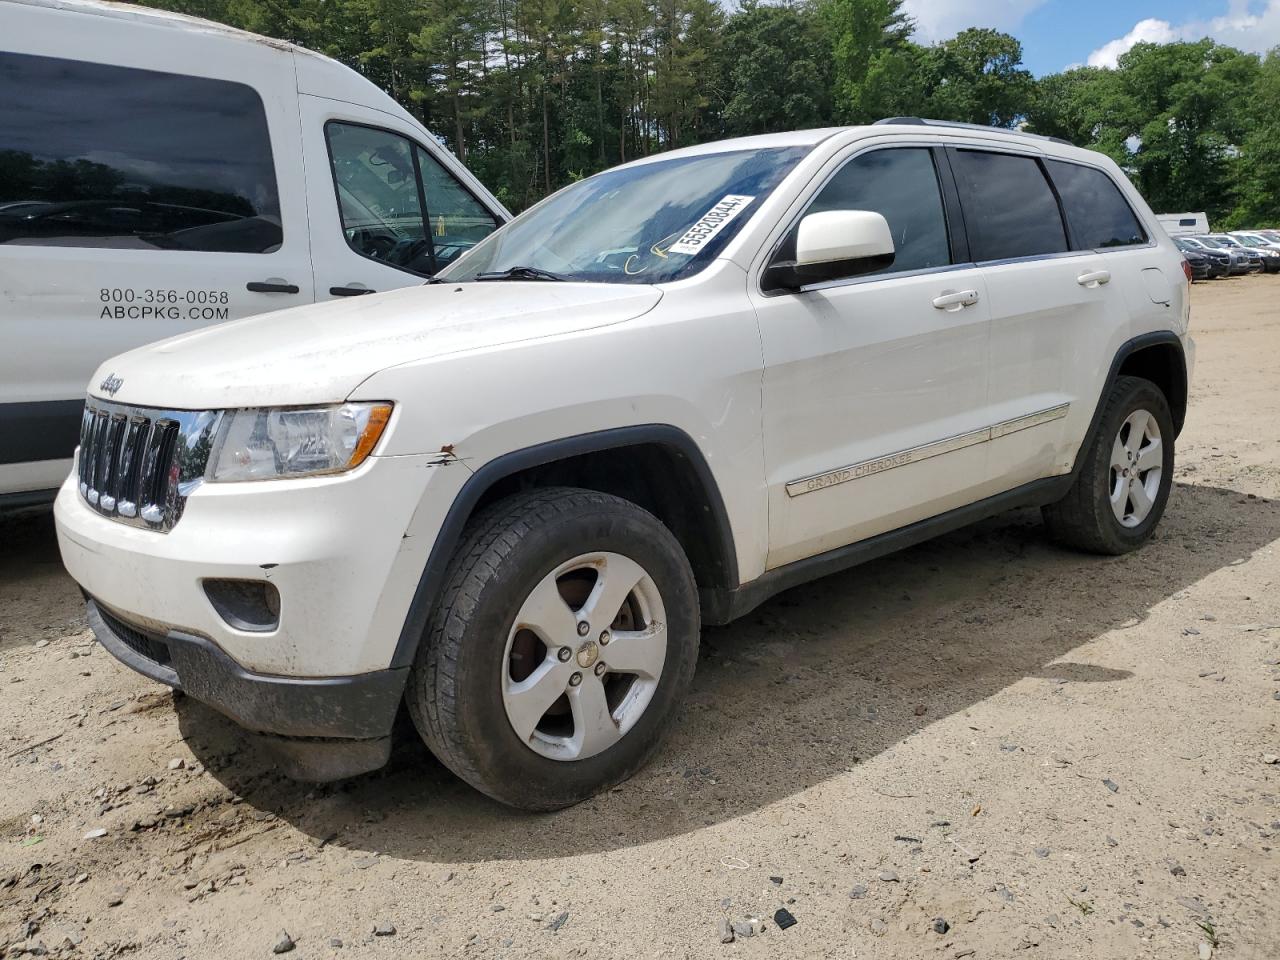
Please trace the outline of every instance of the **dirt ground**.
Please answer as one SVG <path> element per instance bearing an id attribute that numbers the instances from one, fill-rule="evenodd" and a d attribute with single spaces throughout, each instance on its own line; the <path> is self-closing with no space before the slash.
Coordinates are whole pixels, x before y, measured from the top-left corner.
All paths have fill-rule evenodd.
<path id="1" fill-rule="evenodd" d="M 321 789 L 280 779 L 263 753 L 214 712 L 129 672 L 94 645 L 45 516 L 0 524 L 0 954 L 191 959 L 269 956 L 287 930 L 295 956 L 1057 958 L 1277 958 L 1280 950 L 1280 490 L 1280 276 L 1196 284 L 1192 322 L 1200 353 L 1170 508 L 1151 545 L 1122 559 L 1074 555 L 1046 543 L 1035 511 L 1012 514 L 780 596 L 737 625 L 705 632 L 698 677 L 677 734 L 644 772 L 606 795 L 554 816 L 512 813 L 470 790 L 406 736 L 387 771 Z M 736 943 L 721 944 L 720 921 L 738 923 Z M 784 906 L 798 922 L 781 930 L 772 917 Z"/>

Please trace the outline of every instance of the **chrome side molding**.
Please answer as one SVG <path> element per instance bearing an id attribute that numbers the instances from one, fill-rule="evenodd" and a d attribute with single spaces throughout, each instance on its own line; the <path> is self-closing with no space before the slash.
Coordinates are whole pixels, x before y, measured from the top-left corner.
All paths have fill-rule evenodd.
<path id="1" fill-rule="evenodd" d="M 1029 414 L 876 458 L 788 482 L 785 487 L 788 497 L 796 497 L 959 450 L 1066 417 L 1070 403 L 1064 403 Z"/>

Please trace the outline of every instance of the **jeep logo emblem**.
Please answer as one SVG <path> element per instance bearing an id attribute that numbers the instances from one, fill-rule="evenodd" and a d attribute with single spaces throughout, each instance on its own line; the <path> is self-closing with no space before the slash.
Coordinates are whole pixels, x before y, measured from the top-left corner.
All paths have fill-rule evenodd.
<path id="1" fill-rule="evenodd" d="M 123 379 L 111 373 L 99 384 L 99 389 L 110 397 L 113 397 L 123 385 Z"/>

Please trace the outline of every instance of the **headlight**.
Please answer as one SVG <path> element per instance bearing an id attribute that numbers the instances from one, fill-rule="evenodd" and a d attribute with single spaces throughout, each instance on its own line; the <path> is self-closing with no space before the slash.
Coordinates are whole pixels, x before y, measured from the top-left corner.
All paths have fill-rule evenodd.
<path id="1" fill-rule="evenodd" d="M 343 405 L 306 408 L 258 408 L 227 411 L 215 439 L 206 476 L 209 481 L 245 481 L 308 476 L 337 473 L 355 468 L 369 456 L 386 426 L 392 411 L 391 403 L 348 403 Z"/>

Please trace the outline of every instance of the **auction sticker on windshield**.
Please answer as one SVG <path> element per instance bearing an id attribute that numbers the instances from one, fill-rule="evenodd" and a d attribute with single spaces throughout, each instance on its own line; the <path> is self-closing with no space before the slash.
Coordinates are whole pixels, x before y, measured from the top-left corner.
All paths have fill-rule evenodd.
<path id="1" fill-rule="evenodd" d="M 673 244 L 668 248 L 671 253 L 694 255 L 702 249 L 753 200 L 755 196 L 726 195 L 694 224 Z"/>

